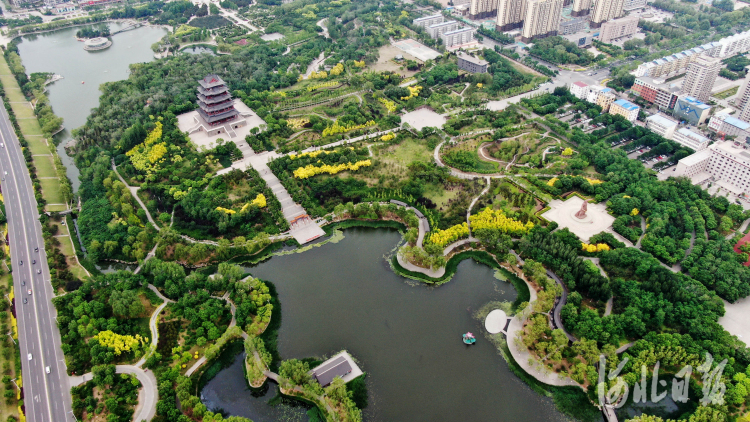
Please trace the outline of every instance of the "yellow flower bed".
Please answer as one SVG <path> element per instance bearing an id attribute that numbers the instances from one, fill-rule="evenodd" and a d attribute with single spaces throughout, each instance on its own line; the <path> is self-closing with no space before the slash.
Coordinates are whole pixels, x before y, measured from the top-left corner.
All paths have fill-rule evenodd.
<path id="1" fill-rule="evenodd" d="M 594 253 L 604 251 L 608 251 L 611 249 L 609 245 L 605 243 L 591 244 L 582 243 L 582 250 L 592 253 Z"/>
<path id="2" fill-rule="evenodd" d="M 469 218 L 473 230 L 486 229 L 498 229 L 506 233 L 517 235 L 525 234 L 535 226 L 531 221 L 526 223 L 507 217 L 502 210 L 494 210 L 487 207 L 479 213 L 471 216 Z"/>
<path id="3" fill-rule="evenodd" d="M 236 211 L 222 207 L 217 207 L 216 209 L 217 211 L 221 211 L 227 214 L 235 214 L 236 212 Z"/>
<path id="4" fill-rule="evenodd" d="M 322 173 L 335 174 L 342 171 L 348 170 L 355 171 L 362 167 L 366 167 L 371 165 L 371 160 L 362 160 L 355 163 L 351 163 L 339 164 L 334 166 L 330 165 L 323 165 L 318 167 L 310 165 L 296 169 L 293 173 L 294 177 L 301 179 L 305 179 Z"/>
<path id="5" fill-rule="evenodd" d="M 379 102 L 383 104 L 388 111 L 389 113 L 393 113 L 397 111 L 397 106 L 395 102 L 381 97 L 382 98 L 378 98 Z"/>
<path id="6" fill-rule="evenodd" d="M 318 89 L 336 86 L 338 83 L 334 81 L 330 81 L 328 82 L 322 83 L 314 85 L 311 85 L 307 87 L 308 92 L 310 92 Z M 333 70 L 331 72 L 333 75 Z"/>
<path id="7" fill-rule="evenodd" d="M 309 118 L 291 118 L 293 119 L 288 119 L 287 122 L 288 126 L 292 128 L 293 129 L 300 129 L 310 122 Z"/>
<path id="8" fill-rule="evenodd" d="M 264 208 L 267 204 L 265 196 L 262 194 L 258 194 L 254 200 L 249 204 L 260 208 Z"/>
<path id="9" fill-rule="evenodd" d="M 592 185 L 595 185 L 604 183 L 603 181 L 596 179 L 588 178 L 587 176 L 586 180 Z"/>
<path id="10" fill-rule="evenodd" d="M 327 77 L 328 77 L 328 73 L 326 71 L 322 71 L 318 72 L 313 71 L 312 73 L 311 71 L 310 79 L 323 79 Z"/>
<path id="11" fill-rule="evenodd" d="M 365 66 L 365 62 L 364 60 L 360 61 L 356 61 L 355 59 L 354 64 L 354 66 L 360 68 L 366 67 Z"/>
<path id="12" fill-rule="evenodd" d="M 351 123 L 345 126 L 339 124 L 336 120 L 333 125 L 328 127 L 323 130 L 322 135 L 325 136 L 333 135 L 341 133 L 345 133 L 350 131 L 357 130 L 376 125 L 376 122 L 371 120 L 362 125 L 355 125 Z"/>
<path id="13" fill-rule="evenodd" d="M 381 135 L 381 140 L 384 141 L 389 141 L 395 138 L 396 137 L 395 134 L 391 133 L 389 133 L 382 136 Z"/>
<path id="14" fill-rule="evenodd" d="M 569 148 L 565 148 L 562 153 L 563 156 L 571 156 L 573 155 L 573 151 L 572 148 L 568 147 Z"/>
<path id="15" fill-rule="evenodd" d="M 313 158 L 316 157 L 321 154 L 328 154 L 331 152 L 324 150 L 318 150 L 316 151 L 303 153 L 301 154 L 291 154 L 289 155 L 290 159 L 294 160 L 298 158 L 302 158 L 307 157 Z"/>
<path id="16" fill-rule="evenodd" d="M 461 224 L 453 226 L 445 230 L 438 230 L 432 231 L 429 237 L 430 242 L 439 246 L 444 247 L 449 244 L 469 235 L 469 229 L 467 223 L 465 222 Z"/>
<path id="17" fill-rule="evenodd" d="M 639 214 L 639 209 L 635 208 L 632 209 L 634 210 L 631 210 L 630 214 L 631 216 L 635 216 Z"/>
<path id="18" fill-rule="evenodd" d="M 407 88 L 410 92 L 410 95 L 405 97 L 401 97 L 401 100 L 408 100 L 415 97 L 419 97 L 418 96 L 423 87 L 418 85 L 416 86 L 407 86 Z"/>
<path id="19" fill-rule="evenodd" d="M 125 335 L 120 335 L 113 332 L 111 330 L 103 331 L 93 337 L 98 340 L 100 345 L 110 348 L 114 350 L 115 355 L 119 356 L 124 351 L 129 352 L 138 348 L 139 344 L 142 345 L 148 340 L 137 334 L 135 336 Z"/>
<path id="20" fill-rule="evenodd" d="M 330 71 L 330 75 L 334 76 L 338 76 L 339 75 L 344 71 L 344 67 L 342 63 L 337 63 Z"/>
<path id="21" fill-rule="evenodd" d="M 548 181 L 547 184 L 548 186 L 553 187 L 555 183 L 555 182 L 559 180 L 557 177 L 554 177 Z"/>
<path id="22" fill-rule="evenodd" d="M 134 167 L 140 171 L 150 172 L 154 170 L 158 167 L 158 163 L 163 161 L 162 157 L 167 153 L 166 142 L 157 142 L 161 139 L 163 126 L 161 122 L 156 122 L 156 127 L 148 135 L 144 142 L 134 147 L 126 153 Z"/>

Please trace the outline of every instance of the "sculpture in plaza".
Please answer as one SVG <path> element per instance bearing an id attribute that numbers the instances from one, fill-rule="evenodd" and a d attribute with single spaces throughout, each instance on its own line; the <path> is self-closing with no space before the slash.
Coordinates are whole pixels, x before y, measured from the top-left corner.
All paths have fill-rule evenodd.
<path id="1" fill-rule="evenodd" d="M 587 203 L 585 200 L 582 204 L 581 208 L 575 215 L 576 218 L 582 219 L 586 217 L 587 207 Z"/>

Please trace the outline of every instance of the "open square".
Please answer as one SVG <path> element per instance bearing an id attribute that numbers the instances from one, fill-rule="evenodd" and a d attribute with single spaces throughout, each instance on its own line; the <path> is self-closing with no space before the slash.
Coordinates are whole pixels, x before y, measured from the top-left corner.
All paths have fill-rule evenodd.
<path id="1" fill-rule="evenodd" d="M 187 132 L 191 141 L 200 149 L 212 149 L 218 145 L 217 141 L 219 138 L 236 143 L 243 152 L 248 148 L 244 138 L 250 133 L 251 129 L 265 124 L 265 122 L 239 99 L 233 101 L 234 108 L 240 113 L 234 120 L 211 126 L 203 119 L 197 110 L 182 114 L 177 116 L 179 129 L 183 132 Z"/>
<path id="2" fill-rule="evenodd" d="M 428 47 L 412 39 L 408 39 L 396 42 L 393 45 L 405 52 L 415 57 L 424 62 L 428 60 L 434 59 L 441 56 L 441 53 Z"/>
<path id="3" fill-rule="evenodd" d="M 567 228 L 583 241 L 588 243 L 590 237 L 603 231 L 613 232 L 611 228 L 615 218 L 607 213 L 605 204 L 587 204 L 587 210 L 584 219 L 575 216 L 581 210 L 584 200 L 577 196 L 573 195 L 565 201 L 558 200 L 554 200 L 549 203 L 550 209 L 541 216 L 547 220 L 557 222 L 560 228 Z"/>
<path id="4" fill-rule="evenodd" d="M 426 107 L 424 108 L 419 108 L 412 112 L 407 113 L 402 116 L 402 122 L 407 123 L 416 129 L 421 131 L 425 127 L 431 127 L 442 128 L 447 119 L 430 108 Z"/>

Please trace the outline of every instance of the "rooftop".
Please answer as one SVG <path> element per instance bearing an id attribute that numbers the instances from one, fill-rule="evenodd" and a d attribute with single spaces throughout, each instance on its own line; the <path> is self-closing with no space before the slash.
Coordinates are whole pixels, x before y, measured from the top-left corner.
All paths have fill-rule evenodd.
<path id="1" fill-rule="evenodd" d="M 623 99 L 621 99 L 614 101 L 614 103 L 621 107 L 629 111 L 636 110 L 640 107 L 628 101 Z"/>
<path id="2" fill-rule="evenodd" d="M 346 383 L 363 374 L 362 370 L 358 366 L 346 351 L 343 351 L 327 360 L 309 372 L 322 386 L 326 386 L 332 382 L 334 378 L 339 377 Z"/>
<path id="3" fill-rule="evenodd" d="M 688 156 L 680 160 L 678 162 L 687 166 L 691 166 L 709 158 L 712 154 L 710 149 L 705 149 L 701 151 Z"/>
<path id="4" fill-rule="evenodd" d="M 682 128 L 677 131 L 677 132 L 701 144 L 711 141 L 709 139 L 695 132 L 691 131 L 686 128 Z"/>
<path id="5" fill-rule="evenodd" d="M 696 108 L 705 109 L 709 109 L 712 107 L 691 96 L 684 96 L 686 97 L 681 97 L 680 100 L 687 102 L 693 107 Z"/>
<path id="6" fill-rule="evenodd" d="M 488 61 L 480 59 L 472 56 L 461 51 L 460 50 L 457 54 L 458 58 L 462 59 L 481 66 L 488 65 Z"/>
<path id="7" fill-rule="evenodd" d="M 750 123 L 748 123 L 731 116 L 728 116 L 724 118 L 724 122 L 730 124 L 743 130 L 746 130 L 750 128 Z"/>
<path id="8" fill-rule="evenodd" d="M 435 14 L 437 15 L 433 15 L 422 17 L 415 19 L 414 18 L 414 22 L 418 22 L 426 20 L 434 19 L 435 18 L 440 18 L 444 16 L 441 14 Z"/>
<path id="9" fill-rule="evenodd" d="M 589 85 L 581 81 L 578 81 L 573 84 L 579 87 L 586 87 Z"/>
<path id="10" fill-rule="evenodd" d="M 735 146 L 732 141 L 726 141 L 724 142 L 719 142 L 712 145 L 705 151 L 716 150 L 726 153 L 730 154 L 737 160 L 741 162 L 746 166 L 750 166 L 750 154 L 743 148 Z"/>
<path id="11" fill-rule="evenodd" d="M 667 118 L 656 114 L 651 116 L 646 119 L 648 121 L 653 122 L 662 126 L 677 126 L 678 122 L 672 120 Z"/>
<path id="12" fill-rule="evenodd" d="M 459 29 L 445 32 L 443 35 L 450 35 L 462 32 L 471 31 L 475 31 L 475 29 L 470 27 L 466 27 Z"/>
<path id="13" fill-rule="evenodd" d="M 444 26 L 448 26 L 452 25 L 457 24 L 457 21 L 453 20 L 449 20 L 451 21 L 446 21 L 439 23 L 434 24 L 429 26 L 428 28 L 436 28 Z"/>

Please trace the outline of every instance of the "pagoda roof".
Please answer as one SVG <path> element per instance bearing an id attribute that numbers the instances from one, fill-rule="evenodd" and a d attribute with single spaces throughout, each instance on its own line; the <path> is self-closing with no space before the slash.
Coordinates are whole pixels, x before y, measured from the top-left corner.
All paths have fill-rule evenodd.
<path id="1" fill-rule="evenodd" d="M 225 86 L 219 86 L 211 88 L 204 88 L 200 86 L 197 89 L 199 93 L 200 93 L 207 96 L 216 95 L 223 94 L 221 93 L 229 92 L 229 89 Z"/>
<path id="2" fill-rule="evenodd" d="M 212 115 L 208 115 L 203 109 L 198 109 L 198 112 L 204 120 L 210 124 L 220 121 L 225 121 L 235 117 L 239 115 L 239 111 L 233 108 L 223 113 Z"/>
<path id="3" fill-rule="evenodd" d="M 200 85 L 204 88 L 210 88 L 218 86 L 226 85 L 226 82 L 221 79 L 218 75 L 214 74 L 209 74 L 200 81 L 199 80 Z"/>
<path id="4" fill-rule="evenodd" d="M 208 104 L 212 104 L 220 102 L 223 102 L 231 99 L 231 95 L 228 93 L 224 93 L 224 94 L 217 96 L 208 97 L 204 95 L 200 94 L 197 95 L 198 100 L 201 102 Z"/>
<path id="5" fill-rule="evenodd" d="M 218 110 L 222 110 L 230 108 L 233 108 L 233 102 L 226 102 L 215 104 L 207 104 L 200 101 L 199 100 L 198 104 L 200 108 L 201 109 L 205 111 L 210 112 Z"/>

